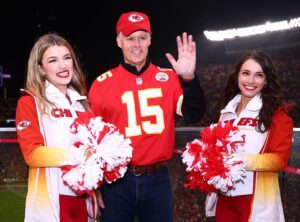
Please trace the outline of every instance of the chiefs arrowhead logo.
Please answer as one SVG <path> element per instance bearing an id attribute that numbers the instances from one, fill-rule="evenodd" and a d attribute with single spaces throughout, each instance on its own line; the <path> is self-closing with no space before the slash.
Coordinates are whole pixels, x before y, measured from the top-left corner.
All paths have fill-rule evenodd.
<path id="1" fill-rule="evenodd" d="M 131 14 L 128 19 L 130 22 L 139 22 L 143 20 L 144 18 L 141 16 L 137 14 Z"/>
<path id="2" fill-rule="evenodd" d="M 22 120 L 22 122 L 21 120 L 17 126 L 17 130 L 20 131 L 24 130 L 25 129 L 29 126 L 31 122 L 27 120 Z"/>

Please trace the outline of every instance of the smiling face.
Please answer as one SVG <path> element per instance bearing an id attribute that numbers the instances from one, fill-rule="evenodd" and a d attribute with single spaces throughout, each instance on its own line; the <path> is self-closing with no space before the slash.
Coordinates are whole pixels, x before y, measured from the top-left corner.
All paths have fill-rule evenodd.
<path id="1" fill-rule="evenodd" d="M 50 46 L 45 52 L 42 58 L 40 68 L 43 73 L 45 73 L 46 77 L 47 80 L 56 87 L 63 93 L 66 94 L 68 84 L 69 84 L 72 78 L 73 74 L 73 60 L 70 52 L 68 48 L 64 46 L 60 46 L 54 45 L 55 46 Z"/>
<path id="2" fill-rule="evenodd" d="M 125 62 L 136 67 L 139 71 L 145 65 L 147 56 L 148 54 L 148 47 L 150 46 L 151 42 L 151 38 L 150 33 L 149 33 L 145 31 L 136 31 L 129 35 L 130 36 L 125 36 L 120 33 L 117 38 L 117 43 L 118 45 L 122 50 Z"/>
<path id="3" fill-rule="evenodd" d="M 248 59 L 242 65 L 238 75 L 238 85 L 241 92 L 242 100 L 246 102 L 248 102 L 255 96 L 259 93 L 260 93 L 264 86 L 266 82 L 266 76 L 262 69 L 261 65 L 254 60 L 252 59 Z"/>

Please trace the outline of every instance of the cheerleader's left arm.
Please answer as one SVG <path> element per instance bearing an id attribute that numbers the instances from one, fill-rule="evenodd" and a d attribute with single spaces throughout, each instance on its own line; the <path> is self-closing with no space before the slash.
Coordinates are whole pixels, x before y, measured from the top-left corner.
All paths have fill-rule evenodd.
<path id="1" fill-rule="evenodd" d="M 279 109 L 274 115 L 272 119 L 272 123 L 270 127 L 270 132 L 264 153 L 260 154 L 244 154 L 243 157 L 245 165 L 246 170 L 255 171 L 278 171 L 283 169 L 288 163 L 292 143 L 293 129 L 293 124 L 292 120 L 286 113 L 283 109 Z"/>

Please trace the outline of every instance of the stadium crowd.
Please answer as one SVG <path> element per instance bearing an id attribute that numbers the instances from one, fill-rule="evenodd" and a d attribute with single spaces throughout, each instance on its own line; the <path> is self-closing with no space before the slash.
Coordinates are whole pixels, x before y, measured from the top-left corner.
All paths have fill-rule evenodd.
<path id="1" fill-rule="evenodd" d="M 27 183 L 28 171 L 27 165 L 25 163 L 20 151 L 18 144 L 14 143 L 10 144 L 0 143 L 0 184 L 24 183 Z M 15 133 L 9 133 L 6 138 L 16 138 L 16 137 Z M 1 132 L 1 139 L 3 139 L 2 134 Z"/>

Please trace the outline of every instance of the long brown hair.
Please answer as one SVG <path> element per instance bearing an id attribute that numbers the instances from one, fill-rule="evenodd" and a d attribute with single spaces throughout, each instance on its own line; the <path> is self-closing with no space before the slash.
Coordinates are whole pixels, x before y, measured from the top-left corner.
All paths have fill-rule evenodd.
<path id="1" fill-rule="evenodd" d="M 47 49 L 52 46 L 65 46 L 70 52 L 73 61 L 74 71 L 71 81 L 68 87 L 72 88 L 82 95 L 87 96 L 87 89 L 85 79 L 85 75 L 80 66 L 79 61 L 71 45 L 66 39 L 59 35 L 55 33 L 50 33 L 42 36 L 37 40 L 32 48 L 29 58 L 27 67 L 26 90 L 30 91 L 35 95 L 39 102 L 43 114 L 47 105 L 56 106 L 46 98 L 45 91 L 45 83 L 46 79 L 44 74 L 40 71 L 41 62 L 44 54 Z M 88 100 L 81 102 L 85 109 L 89 110 Z"/>
<path id="2" fill-rule="evenodd" d="M 264 132 L 268 130 L 272 121 L 272 117 L 275 112 L 278 108 L 284 104 L 284 99 L 278 79 L 278 76 L 273 63 L 270 57 L 266 54 L 260 51 L 253 51 L 244 55 L 239 61 L 236 65 L 233 73 L 229 77 L 225 89 L 225 93 L 224 100 L 222 106 L 225 107 L 227 103 L 237 95 L 240 91 L 238 84 L 238 77 L 240 70 L 242 66 L 246 60 L 252 59 L 258 63 L 261 67 L 263 71 L 266 76 L 266 84 L 261 91 L 262 101 L 262 107 L 259 113 L 258 118 L 258 125 L 256 130 L 260 132 Z"/>

